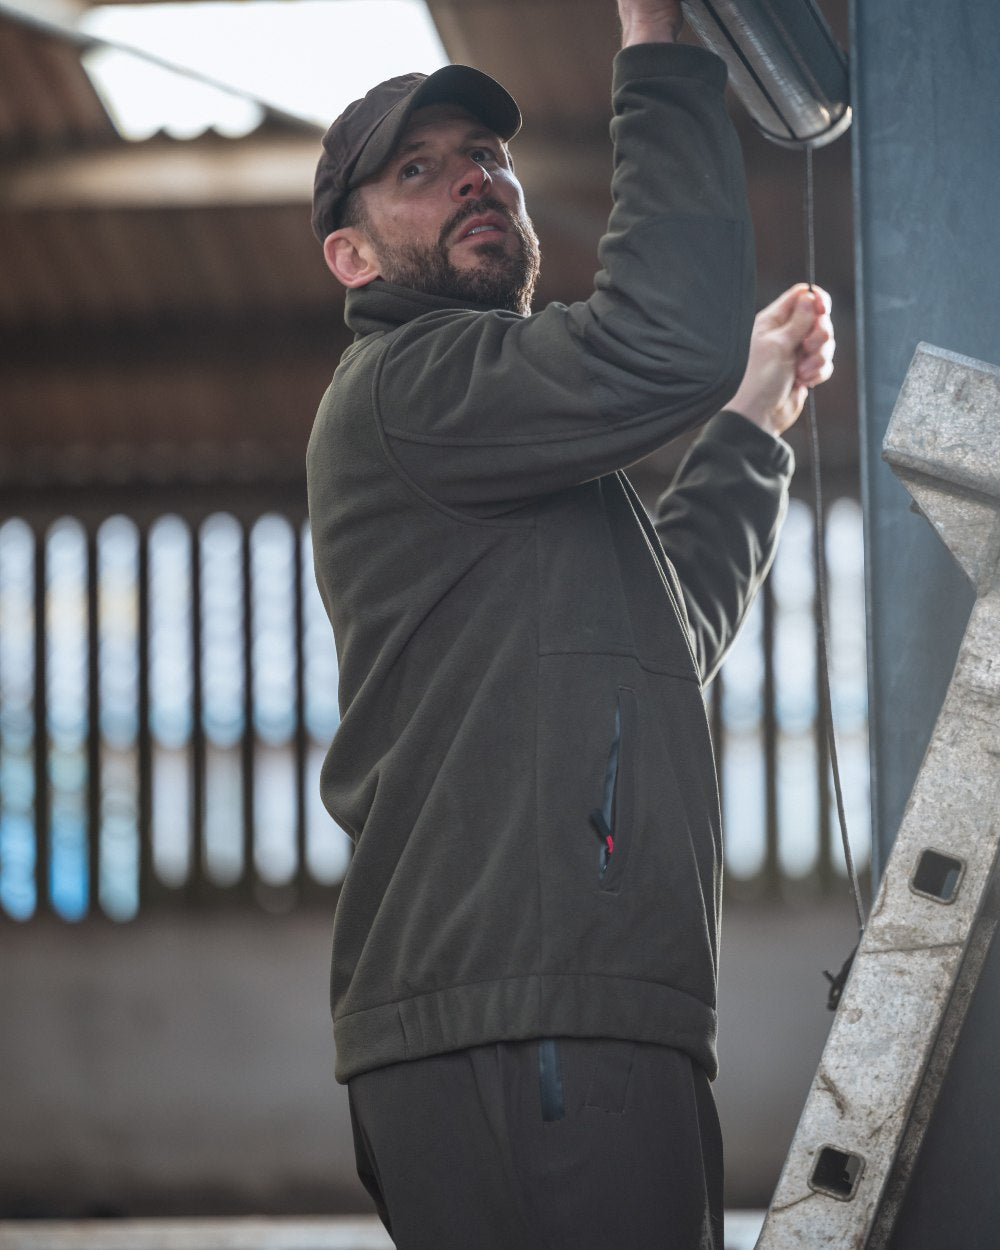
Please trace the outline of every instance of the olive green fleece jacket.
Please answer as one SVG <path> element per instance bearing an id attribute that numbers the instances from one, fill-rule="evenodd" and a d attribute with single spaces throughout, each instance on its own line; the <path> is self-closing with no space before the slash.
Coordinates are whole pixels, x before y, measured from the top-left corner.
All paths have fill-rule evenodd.
<path id="1" fill-rule="evenodd" d="M 706 418 L 736 392 L 745 364 L 754 301 L 752 244 L 740 154 L 723 105 L 724 66 L 697 47 L 642 44 L 615 59 L 613 208 L 591 299 L 568 307 L 556 303 L 528 317 L 437 298 L 378 281 L 348 294 L 346 316 L 356 335 L 322 401 L 308 451 L 308 482 L 316 574 L 334 629 L 340 665 L 341 724 L 322 770 L 322 799 L 356 844 L 335 917 L 332 990 L 338 1080 L 397 1061 L 499 1040 L 563 1035 L 631 1038 L 681 1047 L 714 1076 L 721 847 L 717 787 L 701 689 L 731 642 L 772 558 L 792 465 L 788 446 L 730 411 L 712 417 L 650 523 L 622 469 Z"/>

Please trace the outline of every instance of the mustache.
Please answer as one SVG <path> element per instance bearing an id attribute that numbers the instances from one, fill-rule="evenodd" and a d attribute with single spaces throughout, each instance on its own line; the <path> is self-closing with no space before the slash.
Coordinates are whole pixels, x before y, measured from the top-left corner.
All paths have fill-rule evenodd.
<path id="1" fill-rule="evenodd" d="M 501 215 L 512 227 L 516 228 L 513 216 L 508 207 L 495 197 L 485 196 L 474 200 L 467 201 L 442 227 L 439 237 L 439 244 L 443 249 L 454 231 L 466 220 L 474 216 L 491 211 Z"/>

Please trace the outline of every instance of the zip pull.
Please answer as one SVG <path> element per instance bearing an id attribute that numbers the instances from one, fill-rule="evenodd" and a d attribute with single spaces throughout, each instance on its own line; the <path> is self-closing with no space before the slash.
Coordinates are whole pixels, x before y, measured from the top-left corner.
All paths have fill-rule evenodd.
<path id="1" fill-rule="evenodd" d="M 609 858 L 614 850 L 614 836 L 604 816 L 603 812 L 599 809 L 595 809 L 590 813 L 590 818 L 599 836 L 606 848 Z"/>

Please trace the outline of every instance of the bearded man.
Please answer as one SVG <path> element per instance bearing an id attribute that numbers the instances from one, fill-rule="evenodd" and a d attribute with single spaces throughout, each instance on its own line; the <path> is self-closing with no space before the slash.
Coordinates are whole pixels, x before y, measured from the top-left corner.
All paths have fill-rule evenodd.
<path id="1" fill-rule="evenodd" d="M 613 206 L 591 298 L 530 311 L 540 254 L 508 148 L 522 120 L 514 100 L 492 79 L 462 65 L 381 82 L 330 126 L 316 175 L 313 223 L 330 270 L 347 289 L 345 318 L 355 335 L 320 406 L 307 458 L 315 569 L 339 649 L 341 723 L 321 773 L 324 803 L 355 844 L 335 917 L 332 992 L 338 1079 L 348 1084 L 360 1174 L 399 1250 L 722 1249 L 722 1150 L 713 1101 L 721 847 L 718 795 L 703 696 L 769 568 L 786 506 L 792 454 L 779 435 L 799 416 L 807 388 L 830 376 L 833 342 L 826 295 L 796 286 L 758 316 L 753 332 L 753 250 L 740 154 L 724 105 L 725 67 L 703 49 L 679 45 L 680 3 L 619 0 L 624 46 L 614 61 Z M 697 425 L 706 426 L 650 519 L 623 470 L 638 459 Z"/>

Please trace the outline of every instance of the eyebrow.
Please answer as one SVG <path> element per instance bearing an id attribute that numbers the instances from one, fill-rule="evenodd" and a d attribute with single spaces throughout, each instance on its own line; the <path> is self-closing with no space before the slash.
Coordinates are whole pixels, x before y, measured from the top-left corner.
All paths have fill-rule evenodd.
<path id="1" fill-rule="evenodd" d="M 487 140 L 494 144 L 498 144 L 502 151 L 504 146 L 503 141 L 493 132 L 485 128 L 478 127 L 468 131 L 463 137 L 463 142 Z M 396 150 L 393 159 L 398 159 L 418 151 L 429 145 L 427 139 L 420 139 L 402 143 Z"/>

